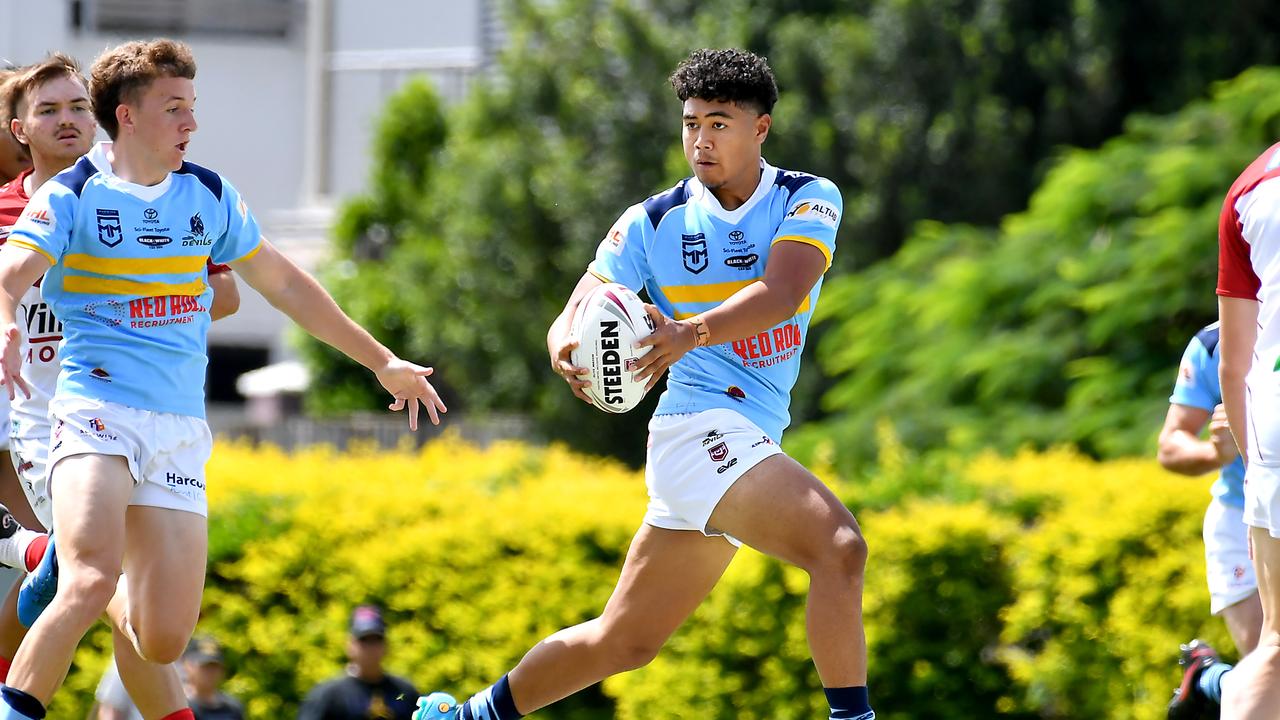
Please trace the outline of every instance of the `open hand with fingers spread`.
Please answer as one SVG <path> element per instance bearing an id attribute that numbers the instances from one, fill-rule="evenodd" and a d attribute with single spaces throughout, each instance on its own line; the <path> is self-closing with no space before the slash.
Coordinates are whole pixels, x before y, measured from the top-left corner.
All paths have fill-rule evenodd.
<path id="1" fill-rule="evenodd" d="M 646 391 L 652 388 L 667 370 L 682 357 L 697 345 L 697 335 L 692 325 L 686 321 L 678 321 L 667 317 L 653 304 L 645 304 L 646 312 L 652 320 L 655 328 L 652 334 L 636 343 L 637 348 L 648 347 L 652 348 L 649 352 L 638 358 L 635 368 L 635 376 L 637 380 L 647 379 Z"/>
<path id="2" fill-rule="evenodd" d="M 21 376 L 22 363 L 21 352 L 21 333 L 16 325 L 10 325 L 0 331 L 0 364 L 2 371 L 0 382 L 6 386 L 9 400 L 14 400 L 19 389 L 27 399 L 31 397 L 30 389 L 26 382 Z"/>
<path id="3" fill-rule="evenodd" d="M 438 425 L 440 421 L 439 415 L 448 411 L 434 388 L 426 378 L 433 374 L 433 368 L 420 366 L 397 358 L 394 358 L 375 372 L 380 384 L 396 399 L 388 407 L 392 412 L 407 408 L 410 430 L 417 430 L 420 405 L 425 407 L 432 424 Z"/>

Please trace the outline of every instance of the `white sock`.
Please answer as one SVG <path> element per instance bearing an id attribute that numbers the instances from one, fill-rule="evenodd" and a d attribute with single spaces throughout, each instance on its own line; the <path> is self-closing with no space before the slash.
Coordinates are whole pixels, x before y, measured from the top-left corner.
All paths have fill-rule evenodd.
<path id="1" fill-rule="evenodd" d="M 25 556 L 30 544 L 43 534 L 20 527 L 10 538 L 0 539 L 0 564 L 26 572 Z"/>

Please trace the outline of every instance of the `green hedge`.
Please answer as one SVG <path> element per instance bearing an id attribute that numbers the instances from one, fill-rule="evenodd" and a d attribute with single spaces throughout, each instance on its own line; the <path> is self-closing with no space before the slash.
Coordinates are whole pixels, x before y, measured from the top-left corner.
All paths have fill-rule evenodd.
<path id="1" fill-rule="evenodd" d="M 576 456 L 562 449 L 499 443 L 484 451 L 447 438 L 416 453 L 314 450 L 295 454 L 220 445 L 210 466 L 213 556 L 201 627 L 227 644 L 231 692 L 244 699 L 253 718 L 290 718 L 312 684 L 341 672 L 347 618 L 352 606 L 366 601 L 384 605 L 391 626 L 389 668 L 426 690 L 471 694 L 509 669 L 532 644 L 556 629 L 593 617 L 606 601 L 646 502 L 642 476 L 617 464 Z M 966 464 L 916 460 L 897 448 L 880 459 L 885 471 L 866 483 L 830 482 L 859 516 L 871 549 L 865 599 L 872 696 L 881 718 L 1159 718 L 1177 677 L 1173 664 L 1178 641 L 1198 634 L 1229 648 L 1223 625 L 1208 616 L 1198 524 L 1208 497 L 1204 483 L 1166 474 L 1148 460 L 1099 463 L 1065 452 L 982 458 Z M 714 593 L 653 664 L 537 714 L 545 718 L 814 718 L 825 706 L 804 642 L 805 574 L 744 550 Z M 104 656 L 98 647 L 85 647 L 51 716 L 82 717 Z"/>

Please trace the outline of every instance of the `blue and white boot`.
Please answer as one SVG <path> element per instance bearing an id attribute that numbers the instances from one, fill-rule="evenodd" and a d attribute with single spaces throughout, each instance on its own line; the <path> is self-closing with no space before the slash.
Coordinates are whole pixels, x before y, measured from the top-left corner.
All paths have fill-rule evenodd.
<path id="1" fill-rule="evenodd" d="M 58 566 L 54 538 L 50 533 L 49 541 L 42 558 L 35 570 L 26 576 L 20 589 L 17 602 L 17 611 L 19 622 L 25 627 L 30 628 L 36 621 L 53 599 L 56 593 L 58 584 Z"/>
<path id="2" fill-rule="evenodd" d="M 458 703 L 454 697 L 444 692 L 434 692 L 428 695 L 418 698 L 417 709 L 411 716 L 411 720 L 454 720 L 458 713 Z"/>

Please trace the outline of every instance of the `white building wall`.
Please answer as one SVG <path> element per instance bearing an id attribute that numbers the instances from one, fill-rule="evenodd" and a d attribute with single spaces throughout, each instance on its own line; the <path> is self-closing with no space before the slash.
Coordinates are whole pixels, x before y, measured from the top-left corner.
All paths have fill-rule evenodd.
<path id="1" fill-rule="evenodd" d="M 333 207 L 366 188 L 372 135 L 383 103 L 411 76 L 427 75 L 448 100 L 458 100 L 483 62 L 486 25 L 485 0 L 298 0 L 294 26 L 284 39 L 192 33 L 174 36 L 191 45 L 197 60 L 197 118 L 200 125 L 188 155 L 191 161 L 217 169 L 239 189 L 263 225 L 264 234 L 307 268 L 315 270 L 324 262 Z M 124 40 L 150 36 L 154 33 L 112 34 L 74 30 L 69 0 L 0 0 L 0 59 L 19 64 L 35 61 L 51 50 L 70 52 L 88 69 L 97 53 Z M 287 321 L 242 283 L 242 311 L 212 326 L 211 343 L 270 347 L 273 360 L 290 356 L 286 335 Z M 308 14 L 327 11 L 327 33 L 308 29 Z M 310 136 L 321 150 L 321 157 L 308 157 Z M 319 52 L 307 53 L 309 42 L 320 42 Z M 189 2 L 217 3 L 225 0 L 185 0 Z"/>

